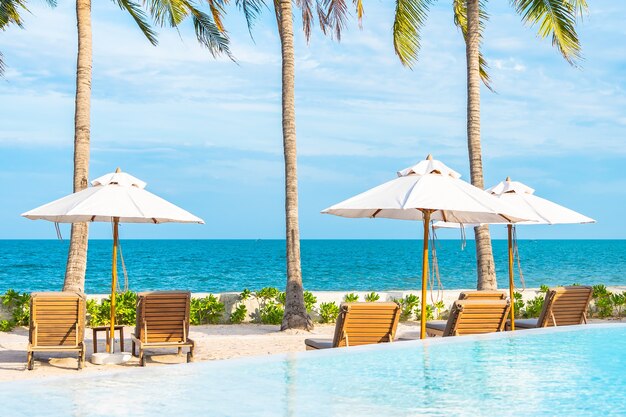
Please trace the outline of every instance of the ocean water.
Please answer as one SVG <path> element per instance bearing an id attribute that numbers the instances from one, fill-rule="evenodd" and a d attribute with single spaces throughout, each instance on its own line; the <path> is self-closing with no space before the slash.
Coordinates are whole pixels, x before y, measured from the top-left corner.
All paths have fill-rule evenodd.
<path id="1" fill-rule="evenodd" d="M 542 329 L 354 347 L 221 361 L 150 367 L 97 375 L 93 373 L 71 376 L 0 383 L 0 394 L 4 415 L 13 417 L 26 416 L 193 416 L 362 416 L 468 416 L 553 417 L 557 416 L 600 417 L 626 415 L 624 395 L 626 388 L 626 325 L 606 324 Z"/>
<path id="2" fill-rule="evenodd" d="M 254 290 L 266 286 L 285 287 L 285 242 L 280 240 L 125 240 L 122 245 L 130 289 L 137 291 L 147 290 L 186 289 L 196 292 L 241 291 L 244 287 Z M 420 285 L 422 240 L 303 240 L 302 245 L 302 264 L 304 287 L 309 290 L 369 290 L 373 291 L 418 289 Z M 626 240 L 526 240 L 518 242 L 526 286 L 584 284 L 626 285 Z M 22 291 L 60 290 L 62 286 L 69 242 L 52 240 L 0 240 L 0 292 L 10 288 Z M 467 241 L 467 247 L 462 250 L 460 241 L 441 240 L 436 243 L 442 285 L 447 289 L 474 288 L 476 283 L 474 241 Z M 111 240 L 95 240 L 89 242 L 86 293 L 106 293 L 110 290 Z M 507 241 L 498 240 L 493 242 L 499 283 L 501 287 L 508 287 L 507 268 Z M 123 282 L 120 263 L 120 278 Z"/>

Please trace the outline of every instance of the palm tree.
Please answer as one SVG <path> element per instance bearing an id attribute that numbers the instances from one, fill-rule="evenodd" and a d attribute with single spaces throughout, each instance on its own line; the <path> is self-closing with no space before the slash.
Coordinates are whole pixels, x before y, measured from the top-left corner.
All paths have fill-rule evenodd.
<path id="1" fill-rule="evenodd" d="M 73 191 L 77 192 L 88 187 L 90 143 L 90 108 L 92 69 L 91 0 L 76 0 L 76 9 L 78 36 L 78 50 L 76 80 L 75 115 Z M 188 16 L 192 19 L 197 39 L 203 45 L 207 47 L 212 54 L 225 53 L 230 56 L 228 40 L 215 16 L 219 16 L 220 4 L 210 1 L 211 15 L 204 13 L 188 0 L 152 0 L 144 3 L 155 23 L 161 26 L 168 25 L 177 28 Z M 88 223 L 77 223 L 72 225 L 63 291 L 83 291 L 86 268 L 88 240 Z M 144 35 L 153 45 L 157 44 L 156 35 L 147 20 L 146 15 L 139 5 L 131 0 L 113 0 L 121 9 L 127 11 L 135 21 Z"/>
<path id="2" fill-rule="evenodd" d="M 23 22 L 20 12 L 29 12 L 24 1 L 22 0 L 0 0 L 0 30 L 3 31 L 7 30 L 10 26 L 14 25 L 23 28 Z M 6 68 L 3 55 L 0 51 L 0 77 L 2 77 Z M 45 0 L 47 4 L 52 7 L 56 6 L 56 0 Z"/>
<path id="3" fill-rule="evenodd" d="M 460 28 L 465 40 L 467 65 L 467 140 L 471 179 L 473 185 L 484 189 L 482 158 L 480 134 L 480 78 L 491 90 L 486 61 L 480 52 L 484 22 L 489 18 L 485 10 L 486 0 L 452 0 L 455 24 Z M 552 37 L 552 43 L 572 66 L 580 59 L 581 48 L 575 26 L 578 20 L 587 10 L 586 0 L 510 0 L 512 7 L 522 18 L 524 24 L 538 27 L 538 34 L 541 38 Z M 393 30 L 394 46 L 396 53 L 404 65 L 410 67 L 416 62 L 420 46 L 420 31 L 425 22 L 430 7 L 437 0 L 396 0 L 396 10 Z M 497 289 L 496 276 L 489 230 L 487 226 L 475 227 L 478 278 L 476 287 L 480 290 Z"/>
<path id="4" fill-rule="evenodd" d="M 305 308 L 301 266 L 298 211 L 297 150 L 296 141 L 295 88 L 295 61 L 292 0 L 274 0 L 274 7 L 281 44 L 282 68 L 282 121 L 285 182 L 286 257 L 287 278 L 285 308 L 281 330 L 292 329 L 312 330 L 313 324 Z M 321 29 L 323 33 L 340 39 L 341 31 L 345 25 L 347 10 L 344 0 L 317 0 L 315 7 Z M 313 24 L 313 0 L 296 0 L 296 5 L 301 9 L 303 28 L 306 40 L 309 41 Z M 253 21 L 265 5 L 263 0 L 237 0 L 237 4 L 242 10 L 251 31 Z M 362 15 L 361 0 L 355 0 L 359 20 Z"/>

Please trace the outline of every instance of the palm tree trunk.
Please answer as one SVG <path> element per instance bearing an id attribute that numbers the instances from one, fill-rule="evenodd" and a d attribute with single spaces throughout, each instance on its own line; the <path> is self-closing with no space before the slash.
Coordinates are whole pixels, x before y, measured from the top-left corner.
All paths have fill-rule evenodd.
<path id="1" fill-rule="evenodd" d="M 74 160 L 74 172 L 73 189 L 75 193 L 88 187 L 90 140 L 90 105 L 92 70 L 92 41 L 91 18 L 91 0 L 76 0 L 76 7 L 78 38 L 78 49 L 76 82 L 75 115 Z M 87 258 L 88 234 L 88 223 L 77 223 L 72 225 L 70 245 L 67 262 L 65 279 L 63 291 L 84 291 L 84 286 Z"/>
<path id="2" fill-rule="evenodd" d="M 282 63 L 282 118 L 285 171 L 285 187 L 286 197 L 285 201 L 286 217 L 286 246 L 287 280 L 285 310 L 281 330 L 292 329 L 302 329 L 309 330 L 313 327 L 312 322 L 306 311 L 304 301 L 300 255 L 300 245 L 298 215 L 297 163 L 295 111 L 295 61 L 294 57 L 292 7 L 291 0 L 279 0 L 279 30 L 281 41 Z"/>
<path id="3" fill-rule="evenodd" d="M 471 184 L 484 190 L 484 186 L 480 134 L 480 87 L 479 52 L 480 41 L 479 28 L 479 0 L 467 0 L 467 30 L 466 49 L 468 94 L 467 117 L 468 147 L 471 177 Z M 497 284 L 490 236 L 488 226 L 474 227 L 475 234 L 477 261 L 477 272 L 478 276 L 477 285 L 478 290 L 497 290 Z"/>

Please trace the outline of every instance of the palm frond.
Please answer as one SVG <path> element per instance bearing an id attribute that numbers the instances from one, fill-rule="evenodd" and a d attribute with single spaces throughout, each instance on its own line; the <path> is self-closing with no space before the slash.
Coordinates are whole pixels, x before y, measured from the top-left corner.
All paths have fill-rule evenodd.
<path id="1" fill-rule="evenodd" d="M 192 18 L 197 39 L 204 46 L 210 51 L 213 56 L 217 56 L 219 54 L 224 54 L 233 59 L 232 55 L 229 48 L 229 39 L 218 27 L 210 15 L 206 14 L 194 7 L 191 3 L 187 3 L 188 10 Z"/>
<path id="2" fill-rule="evenodd" d="M 155 23 L 161 26 L 165 26 L 166 24 L 172 27 L 177 27 L 188 15 L 188 2 L 185 0 L 146 0 L 145 4 L 151 15 Z"/>
<path id="3" fill-rule="evenodd" d="M 402 64 L 410 68 L 417 59 L 421 45 L 420 38 L 420 32 L 425 23 L 430 6 L 436 0 L 396 0 L 395 16 L 393 27 L 393 41 L 395 52 L 398 56 Z"/>
<path id="4" fill-rule="evenodd" d="M 249 33 L 252 38 L 252 28 L 254 24 L 255 19 L 259 16 L 261 12 L 263 7 L 267 7 L 263 0 L 236 0 L 236 5 L 240 8 L 243 13 L 246 20 Z M 278 14 L 278 9 L 276 6 L 275 8 Z"/>
<path id="5" fill-rule="evenodd" d="M 362 28 L 362 21 L 364 13 L 364 10 L 362 0 L 353 0 L 354 2 L 355 7 L 358 21 L 359 27 Z"/>
<path id="6" fill-rule="evenodd" d="M 572 4 L 573 8 L 576 10 L 577 16 L 577 17 L 582 19 L 584 16 L 588 14 L 588 5 L 586 0 L 564 0 Z"/>
<path id="7" fill-rule="evenodd" d="M 296 6 L 301 9 L 303 30 L 305 35 L 305 38 L 307 42 L 309 41 L 313 24 L 313 5 L 312 0 L 295 0 Z"/>
<path id="8" fill-rule="evenodd" d="M 325 0 L 318 2 L 318 12 L 320 23 L 320 28 L 324 34 L 329 34 L 338 40 L 341 40 L 341 32 L 346 25 L 348 14 L 348 8 L 345 0 Z"/>
<path id="9" fill-rule="evenodd" d="M 4 61 L 4 57 L 1 51 L 0 53 L 0 77 L 3 77 L 6 67 Z"/>
<path id="10" fill-rule="evenodd" d="M 222 19 L 222 16 L 224 12 L 224 7 L 228 2 L 228 0 L 207 0 L 214 21 L 219 30 L 224 34 L 225 30 Z"/>
<path id="11" fill-rule="evenodd" d="M 28 10 L 23 0 L 0 0 L 0 30 L 6 30 L 8 26 L 13 24 L 23 29 L 23 22 L 20 13 L 21 11 L 28 12 Z"/>
<path id="12" fill-rule="evenodd" d="M 576 28 L 579 12 L 586 8 L 586 1 L 582 0 L 510 0 L 514 8 L 522 17 L 522 21 L 529 26 L 538 26 L 538 36 L 544 39 L 550 36 L 552 37 L 552 44 L 556 47 L 567 62 L 574 66 L 582 58 L 581 53 L 581 47 Z"/>
<path id="13" fill-rule="evenodd" d="M 142 10 L 139 4 L 135 3 L 131 0 L 113 0 L 121 9 L 127 11 L 135 21 L 138 26 L 142 32 L 150 42 L 152 45 L 156 46 L 158 42 L 156 37 L 157 35 L 148 22 L 146 13 Z"/>
<path id="14" fill-rule="evenodd" d="M 453 0 L 454 22 L 457 27 L 460 28 L 464 39 L 467 43 L 467 4 L 466 0 Z M 488 71 L 489 67 L 485 58 L 481 51 L 479 49 L 479 72 L 484 85 L 493 92 L 495 92 L 492 86 L 490 77 Z M 479 41 L 482 46 L 483 36 L 485 26 L 485 22 L 490 18 L 486 10 L 486 6 L 485 1 L 480 0 L 479 17 Z"/>

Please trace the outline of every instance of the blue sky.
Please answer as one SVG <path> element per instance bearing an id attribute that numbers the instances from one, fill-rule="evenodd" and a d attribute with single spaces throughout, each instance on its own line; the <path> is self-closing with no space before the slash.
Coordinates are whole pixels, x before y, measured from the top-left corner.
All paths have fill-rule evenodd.
<path id="1" fill-rule="evenodd" d="M 250 39 L 243 18 L 233 7 L 226 21 L 238 65 L 224 58 L 214 59 L 196 43 L 189 25 L 179 32 L 160 30 L 159 47 L 151 47 L 128 16 L 110 2 L 93 2 L 93 77 L 91 178 L 119 167 L 148 182 L 148 189 L 204 218 L 207 225 L 123 225 L 123 238 L 282 238 L 284 234 L 282 150 L 280 116 L 280 50 L 274 19 L 268 10 L 254 28 L 254 42 Z M 421 58 L 412 71 L 402 67 L 393 52 L 391 34 L 393 2 L 367 3 L 362 31 L 353 20 L 339 44 L 320 35 L 318 29 L 307 46 L 301 31 L 296 31 L 296 89 L 299 160 L 301 237 L 305 238 L 415 238 L 421 235 L 419 223 L 379 220 L 351 220 L 318 214 L 323 208 L 393 178 L 396 171 L 432 154 L 469 178 L 465 128 L 465 58 L 462 38 L 453 25 L 450 2 L 443 0 L 433 7 L 424 31 Z M 497 94 L 482 89 L 482 134 L 486 185 L 493 185 L 508 176 L 532 186 L 539 194 L 599 220 L 595 225 L 520 228 L 519 238 L 626 238 L 626 226 L 620 219 L 626 205 L 626 55 L 625 2 L 597 0 L 579 29 L 585 58 L 578 70 L 569 66 L 546 40 L 538 40 L 533 29 L 525 28 L 506 2 L 489 2 L 491 17 L 486 29 L 484 50 Z M 32 3 L 25 30 L 13 29 L 0 34 L 0 48 L 9 67 L 0 85 L 0 176 L 4 189 L 0 213 L 0 238 L 55 238 L 53 225 L 19 218 L 22 212 L 71 192 L 74 76 L 76 55 L 74 3 L 62 0 L 56 10 Z M 101 224 L 92 226 L 93 238 L 109 238 L 110 226 Z M 504 237 L 503 227 L 496 227 L 494 237 Z M 441 233 L 441 237 L 458 238 L 457 232 Z"/>

